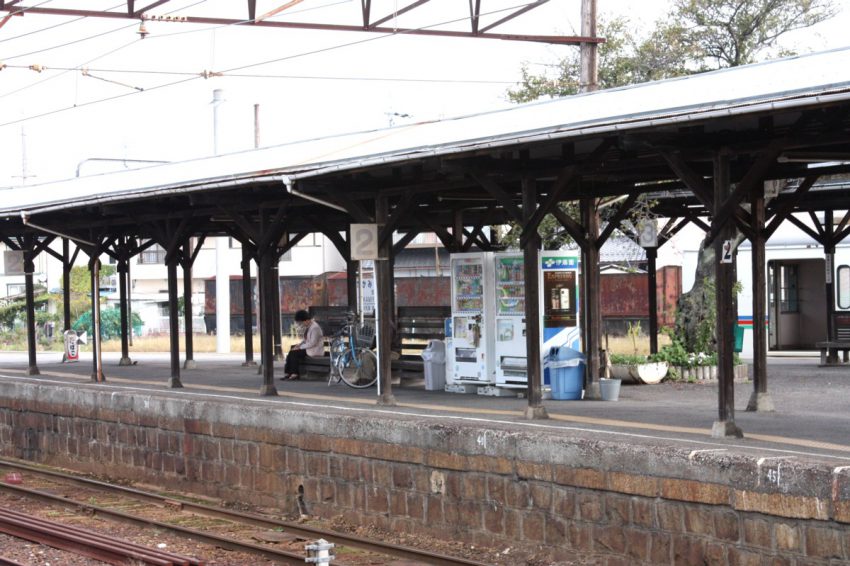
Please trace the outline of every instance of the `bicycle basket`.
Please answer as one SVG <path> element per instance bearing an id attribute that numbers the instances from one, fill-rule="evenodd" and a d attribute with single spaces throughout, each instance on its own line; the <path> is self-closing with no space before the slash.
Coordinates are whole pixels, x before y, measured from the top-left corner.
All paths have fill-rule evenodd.
<path id="1" fill-rule="evenodd" d="M 356 328 L 356 343 L 358 347 L 373 348 L 375 339 L 375 329 L 373 326 L 365 324 Z"/>

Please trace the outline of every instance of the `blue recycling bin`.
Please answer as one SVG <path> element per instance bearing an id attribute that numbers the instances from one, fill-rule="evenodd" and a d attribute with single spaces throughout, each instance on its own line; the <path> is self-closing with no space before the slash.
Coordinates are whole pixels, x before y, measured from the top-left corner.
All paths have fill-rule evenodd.
<path id="1" fill-rule="evenodd" d="M 577 350 L 564 346 L 552 348 L 547 357 L 546 366 L 549 371 L 552 398 L 558 400 L 581 400 L 582 396 L 586 363 L 584 355 Z"/>

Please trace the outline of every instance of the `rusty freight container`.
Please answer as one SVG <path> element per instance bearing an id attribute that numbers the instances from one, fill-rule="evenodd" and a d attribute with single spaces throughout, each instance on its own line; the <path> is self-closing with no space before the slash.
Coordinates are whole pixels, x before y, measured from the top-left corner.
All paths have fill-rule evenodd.
<path id="1" fill-rule="evenodd" d="M 639 321 L 644 329 L 648 328 L 648 290 L 649 280 L 646 273 L 621 273 L 603 273 L 600 278 L 601 284 L 601 307 L 604 331 L 615 335 L 624 334 L 629 322 Z M 675 324 L 676 306 L 682 291 L 681 266 L 666 266 L 657 270 L 656 290 L 658 323 L 660 327 L 671 327 Z"/>

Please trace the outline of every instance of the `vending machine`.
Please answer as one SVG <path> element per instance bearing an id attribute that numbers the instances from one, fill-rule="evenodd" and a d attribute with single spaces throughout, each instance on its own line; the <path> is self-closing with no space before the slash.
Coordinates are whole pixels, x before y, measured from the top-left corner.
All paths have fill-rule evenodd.
<path id="1" fill-rule="evenodd" d="M 551 347 L 564 345 L 581 351 L 581 334 L 579 326 L 578 307 L 579 290 L 578 279 L 579 259 L 577 255 L 559 251 L 547 251 L 541 253 L 541 278 L 540 307 L 542 315 L 542 344 L 541 351 L 544 355 Z"/>
<path id="2" fill-rule="evenodd" d="M 447 361 L 446 390 L 456 392 L 474 392 L 464 386 L 487 385 L 493 384 L 495 380 L 493 365 L 494 352 L 493 319 L 493 254 L 489 252 L 455 254 L 451 255 L 451 304 L 452 308 L 451 329 L 451 338 L 448 342 Z"/>
<path id="3" fill-rule="evenodd" d="M 512 388 L 527 388 L 527 355 L 525 313 L 524 259 L 522 253 L 496 253 L 494 257 L 495 281 L 495 379 L 497 387 Z"/>

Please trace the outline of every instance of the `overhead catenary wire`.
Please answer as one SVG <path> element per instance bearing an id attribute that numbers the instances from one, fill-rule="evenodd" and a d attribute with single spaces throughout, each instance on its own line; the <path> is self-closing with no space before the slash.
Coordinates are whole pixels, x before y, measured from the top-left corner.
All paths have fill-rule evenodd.
<path id="1" fill-rule="evenodd" d="M 241 70 L 328 52 L 364 44 L 383 39 L 404 35 L 416 31 L 429 29 L 466 20 L 466 16 L 419 27 L 409 30 L 380 35 L 311 50 L 304 52 L 234 67 L 219 72 L 225 74 Z M 125 97 L 172 87 L 202 78 L 199 74 L 178 80 L 148 87 L 143 91 L 134 91 L 106 97 L 44 112 L 0 123 L 0 127 L 18 124 L 75 109 L 117 100 Z M 498 9 L 481 15 L 490 15 L 507 11 L 512 11 L 530 4 L 531 2 Z"/>

